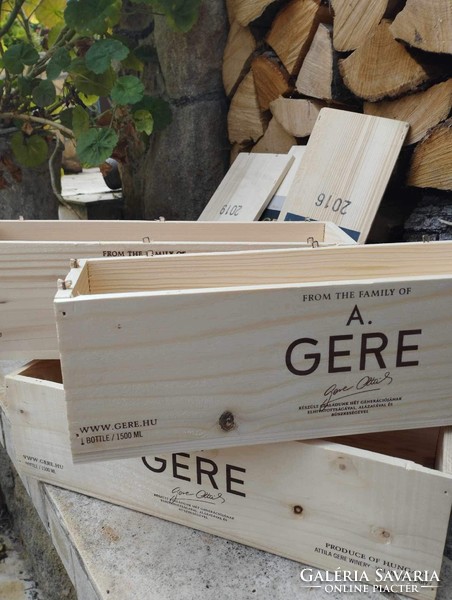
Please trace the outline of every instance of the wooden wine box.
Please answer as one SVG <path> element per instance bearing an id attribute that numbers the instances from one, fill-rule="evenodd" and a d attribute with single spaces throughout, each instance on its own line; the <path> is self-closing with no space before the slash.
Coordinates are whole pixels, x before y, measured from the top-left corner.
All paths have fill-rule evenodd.
<path id="1" fill-rule="evenodd" d="M 68 274 L 68 289 L 57 292 L 55 307 L 73 457 L 76 462 L 138 456 L 149 452 L 184 451 L 400 429 L 452 425 L 451 379 L 452 349 L 450 310 L 452 295 L 452 241 L 290 250 L 271 250 L 129 259 L 87 259 Z"/>
<path id="2" fill-rule="evenodd" d="M 305 246 L 314 243 L 325 244 L 354 243 L 338 226 L 327 223 L 308 223 L 301 227 L 285 227 L 280 224 L 171 222 L 108 221 L 0 221 L 0 357 L 7 359 L 20 358 L 59 358 L 54 320 L 53 301 L 58 278 L 64 278 L 69 268 L 70 259 L 110 256 L 153 256 L 176 253 L 221 251 Z"/>
<path id="3" fill-rule="evenodd" d="M 73 466 L 69 446 L 63 385 L 58 361 L 35 361 L 6 377 L 7 392 L 4 404 L 4 426 L 7 449 L 19 472 L 53 484 L 211 533 L 321 568 L 351 570 L 361 582 L 363 571 L 371 584 L 391 572 L 402 574 L 422 571 L 425 581 L 412 588 L 393 588 L 415 598 L 434 599 L 437 585 L 433 572 L 439 576 L 452 498 L 452 430 L 439 428 L 371 434 L 322 441 L 290 442 L 189 453 L 163 454 Z"/>

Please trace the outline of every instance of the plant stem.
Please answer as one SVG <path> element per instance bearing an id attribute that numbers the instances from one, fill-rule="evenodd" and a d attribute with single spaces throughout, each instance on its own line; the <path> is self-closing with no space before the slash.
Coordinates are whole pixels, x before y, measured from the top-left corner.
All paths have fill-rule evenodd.
<path id="1" fill-rule="evenodd" d="M 55 161 L 58 151 L 62 145 L 61 139 L 56 138 L 55 143 L 55 147 L 50 157 L 49 162 L 49 170 L 51 182 L 52 189 L 54 194 L 60 203 L 64 206 L 75 215 L 79 219 L 83 218 L 79 214 L 62 195 L 60 189 L 61 186 L 57 184 L 55 177 Z"/>
<path id="2" fill-rule="evenodd" d="M 21 9 L 19 14 L 22 21 L 23 26 L 28 40 L 30 44 L 33 44 L 33 41 L 29 25 L 29 21 L 26 16 L 23 10 Z"/>
<path id="3" fill-rule="evenodd" d="M 74 138 L 73 131 L 58 123 L 56 123 L 44 118 L 31 115 L 19 114 L 12 112 L 6 112 L 4 113 L 0 113 L 0 119 L 6 120 L 9 119 L 16 119 L 28 122 L 30 121 L 51 127 L 60 131 L 70 138 Z"/>
<path id="4" fill-rule="evenodd" d="M 51 49 L 47 51 L 45 55 L 37 61 L 28 74 L 29 78 L 34 78 L 38 76 L 46 70 L 47 64 L 49 60 L 58 49 L 59 48 L 64 46 L 68 49 L 72 48 L 80 36 L 78 35 L 75 36 L 75 31 L 68 29 L 57 44 L 55 43 Z"/>
<path id="5" fill-rule="evenodd" d="M 26 0 L 16 0 L 13 8 L 6 22 L 2 28 L 0 28 L 0 38 L 7 33 L 14 23 L 14 22 L 22 7 Z"/>

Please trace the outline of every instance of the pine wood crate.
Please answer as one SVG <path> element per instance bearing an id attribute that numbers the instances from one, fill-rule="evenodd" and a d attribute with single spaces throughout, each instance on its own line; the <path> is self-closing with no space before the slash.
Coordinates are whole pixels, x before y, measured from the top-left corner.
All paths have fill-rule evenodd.
<path id="1" fill-rule="evenodd" d="M 107 221 L 0 221 L 0 357 L 7 359 L 20 358 L 58 358 L 55 323 L 52 303 L 58 278 L 63 278 L 68 271 L 70 259 L 93 257 L 153 255 L 194 252 L 241 250 L 264 248 L 304 246 L 317 242 L 321 244 L 355 243 L 335 225 L 327 223 L 309 223 L 302 227 L 273 227 L 281 224 L 229 223 Z"/>
<path id="2" fill-rule="evenodd" d="M 419 243 L 207 254 L 130 259 L 87 259 L 67 275 L 72 288 L 57 292 L 55 307 L 74 461 L 139 456 L 147 452 L 192 450 L 408 428 L 452 425 L 450 308 L 452 292 L 452 242 Z"/>
<path id="3" fill-rule="evenodd" d="M 452 428 L 435 428 L 351 436 L 322 441 L 290 442 L 192 453 L 167 454 L 73 466 L 69 446 L 63 385 L 58 361 L 35 361 L 6 377 L 5 426 L 7 448 L 19 472 L 53 484 L 211 533 L 321 568 L 365 572 L 371 583 L 378 573 L 419 571 L 439 574 L 452 499 Z M 418 583 L 416 592 L 407 594 L 415 598 L 434 599 L 437 583 L 434 579 L 431 585 Z"/>

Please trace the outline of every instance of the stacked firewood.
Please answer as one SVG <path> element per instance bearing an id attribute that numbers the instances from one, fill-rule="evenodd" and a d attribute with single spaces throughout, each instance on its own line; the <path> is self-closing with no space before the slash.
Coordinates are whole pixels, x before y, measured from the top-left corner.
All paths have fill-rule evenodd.
<path id="1" fill-rule="evenodd" d="M 404 186 L 452 191 L 452 0 L 260 0 L 227 0 L 230 23 L 230 32 L 224 56 L 223 76 L 225 89 L 230 99 L 228 122 L 229 139 L 232 145 L 232 161 L 239 151 L 272 152 L 287 152 L 292 145 L 306 143 L 321 107 L 328 106 L 407 121 L 410 125 L 403 171 Z"/>

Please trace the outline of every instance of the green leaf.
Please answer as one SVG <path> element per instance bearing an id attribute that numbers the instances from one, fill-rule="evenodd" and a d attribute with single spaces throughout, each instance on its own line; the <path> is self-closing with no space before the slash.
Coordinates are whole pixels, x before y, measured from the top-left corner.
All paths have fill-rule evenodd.
<path id="1" fill-rule="evenodd" d="M 176 31 L 185 33 L 189 31 L 197 21 L 199 14 L 199 10 L 202 0 L 130 0 L 134 3 L 137 3 L 149 5 L 159 12 L 164 14 L 171 28 Z"/>
<path id="2" fill-rule="evenodd" d="M 21 74 L 25 66 L 29 66 L 34 64 L 39 58 L 39 54 L 33 46 L 29 44 L 21 42 L 21 43 L 16 44 L 7 49 L 3 56 L 3 62 L 6 69 L 12 74 Z"/>
<path id="3" fill-rule="evenodd" d="M 47 28 L 51 28 L 59 24 L 63 19 L 63 14 L 66 4 L 66 0 L 43 0 L 40 1 L 36 10 L 35 15 L 39 22 Z"/>
<path id="4" fill-rule="evenodd" d="M 73 108 L 72 114 L 72 128 L 76 137 L 77 137 L 84 131 L 89 130 L 89 116 L 86 110 L 78 105 Z"/>
<path id="5" fill-rule="evenodd" d="M 61 20 L 61 22 L 51 28 L 47 36 L 48 42 L 48 47 L 50 48 L 54 46 L 55 42 L 57 39 L 62 30 L 65 25 L 64 20 Z"/>
<path id="6" fill-rule="evenodd" d="M 68 51 L 64 48 L 58 48 L 52 57 L 47 65 L 46 69 L 47 77 L 51 80 L 58 78 L 61 72 L 67 70 L 71 63 L 71 58 Z"/>
<path id="7" fill-rule="evenodd" d="M 141 101 L 134 105 L 134 110 L 147 110 L 152 114 L 154 122 L 154 130 L 157 131 L 161 130 L 168 126 L 172 122 L 172 117 L 170 105 L 166 101 L 161 98 L 149 96 L 145 95 Z"/>
<path id="8" fill-rule="evenodd" d="M 54 102 L 56 98 L 56 91 L 55 87 L 51 81 L 47 80 L 41 80 L 37 86 L 33 90 L 32 95 L 33 99 L 37 106 L 42 107 L 48 106 Z"/>
<path id="9" fill-rule="evenodd" d="M 121 61 L 121 68 L 126 70 L 130 72 L 130 71 L 141 72 L 143 71 L 144 66 L 143 62 L 138 59 L 134 54 L 130 52 L 126 59 Z"/>
<path id="10" fill-rule="evenodd" d="M 114 149 L 118 141 L 118 135 L 112 129 L 102 128 L 91 128 L 86 131 L 82 132 L 77 139 L 77 154 L 79 158 L 85 165 L 96 166 L 103 162 L 112 155 Z"/>
<path id="11" fill-rule="evenodd" d="M 23 76 L 19 76 L 17 80 L 18 86 L 19 91 L 22 96 L 28 96 L 32 94 L 34 88 L 39 84 L 41 80 L 36 78 L 32 79 Z"/>
<path id="12" fill-rule="evenodd" d="M 114 83 L 116 76 L 113 70 L 110 67 L 105 73 L 99 74 L 95 74 L 87 68 L 83 59 L 79 58 L 73 60 L 69 68 L 73 81 L 74 85 L 78 91 L 89 96 L 109 96 Z"/>
<path id="13" fill-rule="evenodd" d="M 21 164 L 27 167 L 35 167 L 45 162 L 48 156 L 48 146 L 45 140 L 40 135 L 32 135 L 30 136 L 24 135 L 20 130 L 11 136 L 11 146 L 16 159 Z"/>
<path id="14" fill-rule="evenodd" d="M 138 102 L 143 98 L 144 92 L 144 85 L 136 76 L 123 76 L 118 78 L 111 91 L 111 97 L 114 102 L 118 104 L 134 104 Z"/>
<path id="15" fill-rule="evenodd" d="M 155 4 L 164 13 L 171 28 L 172 28 L 176 31 L 186 33 L 191 29 L 198 19 L 199 11 L 201 0 L 158 0 Z"/>
<path id="16" fill-rule="evenodd" d="M 154 120 L 152 114 L 146 110 L 142 109 L 134 112 L 133 114 L 133 118 L 136 129 L 140 132 L 145 132 L 148 136 L 152 133 L 154 125 Z"/>
<path id="17" fill-rule="evenodd" d="M 74 108 L 69 108 L 62 110 L 58 115 L 59 121 L 61 124 L 69 129 L 72 129 L 72 119 Z"/>
<path id="18" fill-rule="evenodd" d="M 86 66 L 93 72 L 97 74 L 104 73 L 111 65 L 111 61 L 114 60 L 120 61 L 126 58 L 129 53 L 129 49 L 122 43 L 118 40 L 112 39 L 102 39 L 95 42 L 88 51 L 85 56 Z"/>
<path id="19" fill-rule="evenodd" d="M 106 33 L 109 28 L 118 23 L 120 16 L 121 4 L 121 0 L 68 0 L 64 15 L 66 23 L 69 27 L 84 35 L 101 34 Z"/>

